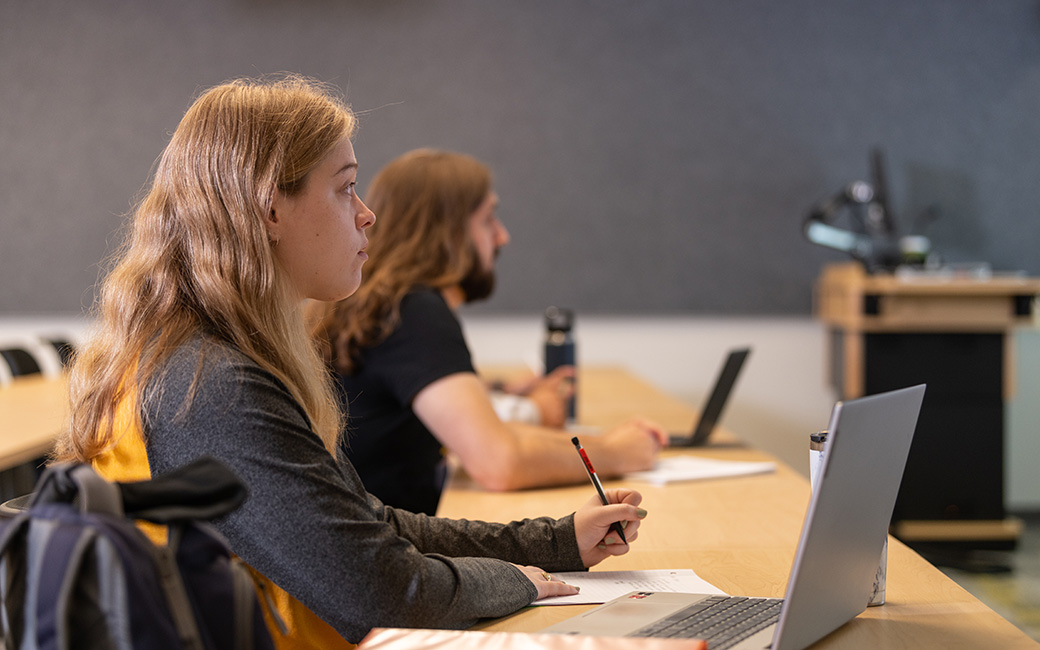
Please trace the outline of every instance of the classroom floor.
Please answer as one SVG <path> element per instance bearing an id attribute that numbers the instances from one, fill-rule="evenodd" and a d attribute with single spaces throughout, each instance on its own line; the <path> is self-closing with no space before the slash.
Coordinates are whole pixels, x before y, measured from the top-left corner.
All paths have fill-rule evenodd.
<path id="1" fill-rule="evenodd" d="M 944 566 L 941 559 L 929 558 L 949 577 L 1035 640 L 1040 641 L 1040 513 L 1026 516 L 1020 515 L 1025 525 L 1016 550 L 1008 552 L 976 552 L 972 569 Z"/>

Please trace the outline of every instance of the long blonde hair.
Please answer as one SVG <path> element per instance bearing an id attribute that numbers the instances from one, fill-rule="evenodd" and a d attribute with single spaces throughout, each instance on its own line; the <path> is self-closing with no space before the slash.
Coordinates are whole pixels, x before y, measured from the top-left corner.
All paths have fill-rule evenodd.
<path id="1" fill-rule="evenodd" d="M 336 369 L 350 374 L 358 369 L 360 350 L 380 342 L 392 333 L 398 321 L 400 301 L 412 288 L 419 286 L 440 289 L 459 284 L 474 265 L 475 256 L 467 230 L 469 219 L 492 190 L 491 170 L 474 158 L 465 154 L 429 149 L 418 149 L 392 160 L 372 178 L 365 202 L 380 218 L 368 231 L 370 259 L 365 268 L 366 279 L 354 295 L 331 305 L 321 306 L 313 333 L 325 345 Z"/>
<path id="2" fill-rule="evenodd" d="M 197 333 L 231 344 L 282 381 L 308 414 L 313 429 L 333 455 L 342 431 L 342 420 L 323 360 L 306 332 L 300 310 L 286 308 L 293 300 L 287 277 L 276 262 L 264 223 L 276 190 L 290 196 L 301 190 L 309 173 L 343 137 L 355 134 L 356 116 L 331 88 L 310 79 L 292 75 L 258 80 L 242 79 L 225 83 L 202 94 L 188 110 L 159 160 L 149 190 L 133 211 L 129 234 L 100 292 L 95 333 L 76 355 L 70 376 L 71 428 L 57 443 L 56 459 L 90 461 L 117 442 L 113 424 L 118 403 L 132 393 L 137 399 L 176 347 Z"/>

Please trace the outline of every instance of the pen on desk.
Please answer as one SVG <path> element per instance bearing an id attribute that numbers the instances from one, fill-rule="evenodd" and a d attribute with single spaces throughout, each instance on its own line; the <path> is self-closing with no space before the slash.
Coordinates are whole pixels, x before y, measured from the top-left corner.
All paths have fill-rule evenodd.
<path id="1" fill-rule="evenodd" d="M 609 504 L 601 483 L 584 449 L 580 443 L 578 437 L 574 436 L 571 440 L 578 452 L 584 464 L 589 477 L 598 494 L 603 505 L 609 505 Z M 609 528 L 617 534 L 623 543 L 628 544 L 622 528 L 619 522 L 614 522 Z"/>

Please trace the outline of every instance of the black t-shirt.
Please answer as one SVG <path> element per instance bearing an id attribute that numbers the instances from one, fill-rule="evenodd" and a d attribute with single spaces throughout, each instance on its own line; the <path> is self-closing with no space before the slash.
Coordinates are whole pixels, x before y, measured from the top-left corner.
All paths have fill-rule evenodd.
<path id="1" fill-rule="evenodd" d="M 442 446 L 412 411 L 411 404 L 417 393 L 434 381 L 457 372 L 474 372 L 470 354 L 458 320 L 439 292 L 428 289 L 415 289 L 403 298 L 400 308 L 401 323 L 384 342 L 362 352 L 360 369 L 353 375 L 338 374 L 341 394 L 347 405 L 348 425 L 342 448 L 360 475 L 367 490 L 389 506 L 434 515 L 443 488 L 445 468 Z"/>

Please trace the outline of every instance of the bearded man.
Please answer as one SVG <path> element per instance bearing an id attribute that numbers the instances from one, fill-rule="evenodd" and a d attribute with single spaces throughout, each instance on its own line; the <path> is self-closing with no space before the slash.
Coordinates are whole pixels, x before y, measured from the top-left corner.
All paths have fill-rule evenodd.
<path id="1" fill-rule="evenodd" d="M 412 151 L 392 161 L 373 178 L 365 200 L 378 218 L 369 231 L 368 261 L 362 286 L 352 297 L 325 308 L 314 331 L 329 352 L 349 417 L 343 450 L 358 471 L 367 490 L 391 506 L 434 515 L 446 478 L 446 452 L 455 455 L 462 469 L 487 490 L 504 490 L 587 482 L 584 468 L 563 426 L 567 382 L 574 368 L 560 370 L 524 388 L 537 407 L 537 423 L 511 421 L 496 410 L 487 385 L 477 375 L 456 312 L 465 303 L 488 298 L 493 293 L 495 259 L 511 237 L 496 213 L 499 201 L 488 167 L 468 155 L 425 149 Z M 638 417 L 582 442 L 604 478 L 651 468 L 667 437 L 662 427 Z"/>

